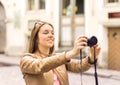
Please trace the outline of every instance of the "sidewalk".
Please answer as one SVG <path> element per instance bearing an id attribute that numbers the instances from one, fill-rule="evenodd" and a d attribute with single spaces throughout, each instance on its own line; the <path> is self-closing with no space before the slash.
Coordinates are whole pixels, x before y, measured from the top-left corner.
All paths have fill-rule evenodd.
<path id="1" fill-rule="evenodd" d="M 97 68 L 97 73 L 99 77 L 108 78 L 115 79 L 116 80 L 120 80 L 120 71 L 113 70 L 107 69 L 103 69 Z M 92 68 L 91 68 L 87 71 L 82 74 L 90 75 L 94 76 L 94 71 L 95 73 L 94 68 L 93 66 Z"/>
<path id="2" fill-rule="evenodd" d="M 11 65 L 19 65 L 20 61 L 20 57 L 13 56 L 9 56 L 2 54 L 0 54 L 0 64 Z"/>
<path id="3" fill-rule="evenodd" d="M 111 70 L 105 69 L 103 69 L 97 68 L 97 73 L 99 77 L 110 78 L 120 80 L 120 71 Z M 7 56 L 2 54 L 0 54 L 0 64 L 11 65 L 19 65 L 20 59 L 20 57 L 11 56 Z M 88 75 L 90 75 L 94 76 L 94 67 L 91 68 L 87 71 L 82 74 Z"/>

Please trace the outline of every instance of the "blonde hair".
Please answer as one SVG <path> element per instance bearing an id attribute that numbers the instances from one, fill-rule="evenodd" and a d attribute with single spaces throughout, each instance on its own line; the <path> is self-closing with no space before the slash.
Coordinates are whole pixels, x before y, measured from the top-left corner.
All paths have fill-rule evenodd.
<path id="1" fill-rule="evenodd" d="M 50 25 L 53 29 L 54 29 L 53 25 L 47 22 L 39 21 L 38 21 L 34 24 L 34 28 L 32 30 L 29 43 L 28 52 L 30 53 L 34 53 L 37 49 L 38 51 L 38 45 L 37 41 L 38 37 L 38 33 L 41 27 L 46 24 Z M 54 50 L 54 44 L 53 47 L 50 48 L 49 53 L 50 54 L 52 54 Z"/>

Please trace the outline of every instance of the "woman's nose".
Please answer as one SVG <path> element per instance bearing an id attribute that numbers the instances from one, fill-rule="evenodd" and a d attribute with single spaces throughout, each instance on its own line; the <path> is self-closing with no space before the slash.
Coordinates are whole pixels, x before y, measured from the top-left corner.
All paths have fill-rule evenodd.
<path id="1" fill-rule="evenodd" d="M 53 34 L 51 33 L 50 32 L 48 36 L 50 37 L 53 37 Z"/>

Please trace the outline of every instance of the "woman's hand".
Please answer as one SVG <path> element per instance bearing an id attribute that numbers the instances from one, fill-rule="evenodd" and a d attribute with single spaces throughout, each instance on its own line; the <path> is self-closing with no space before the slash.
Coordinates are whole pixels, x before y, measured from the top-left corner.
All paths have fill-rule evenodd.
<path id="1" fill-rule="evenodd" d="M 69 51 L 66 53 L 66 57 L 68 60 L 72 58 L 77 56 L 80 52 L 80 50 L 87 46 L 87 37 L 85 36 L 78 36 L 78 37 L 75 41 L 73 49 Z M 94 45 L 96 46 L 90 47 L 90 60 L 94 62 L 94 49 L 95 47 L 95 51 L 96 55 L 95 55 L 97 59 L 100 52 L 100 48 L 101 49 L 99 45 L 98 44 Z"/>
<path id="2" fill-rule="evenodd" d="M 93 63 L 94 61 L 94 48 L 95 50 L 95 55 L 97 60 L 98 58 L 99 53 L 100 55 L 100 49 L 101 51 L 100 45 L 96 44 L 95 46 L 91 47 L 90 48 L 90 59 Z"/>
<path id="3" fill-rule="evenodd" d="M 80 50 L 86 46 L 87 46 L 87 37 L 85 36 L 78 36 L 78 37 L 75 41 L 73 49 L 69 51 L 66 53 L 66 57 L 68 60 L 72 58 L 77 56 L 80 52 Z"/>
<path id="4" fill-rule="evenodd" d="M 75 41 L 74 46 L 72 50 L 75 55 L 77 55 L 81 52 L 79 51 L 86 46 L 87 46 L 87 37 L 85 36 L 78 36 L 78 37 Z"/>

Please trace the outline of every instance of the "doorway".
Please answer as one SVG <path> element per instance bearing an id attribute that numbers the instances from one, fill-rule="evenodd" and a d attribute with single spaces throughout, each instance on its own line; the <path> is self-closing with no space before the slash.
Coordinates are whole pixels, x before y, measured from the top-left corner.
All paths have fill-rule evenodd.
<path id="1" fill-rule="evenodd" d="M 84 13 L 84 0 L 62 0 L 61 9 L 62 7 L 61 15 L 61 19 L 60 24 L 61 22 L 60 26 L 61 24 L 59 39 L 60 39 L 59 46 L 60 47 L 65 47 L 69 48 L 67 47 L 72 47 L 74 43 L 74 41 L 78 35 L 80 35 L 84 34 L 85 23 L 84 20 L 85 20 Z"/>
<path id="2" fill-rule="evenodd" d="M 109 51 L 108 56 L 109 54 L 108 61 L 108 68 L 114 70 L 120 70 L 120 27 L 116 27 L 114 28 L 110 28 L 108 29 L 109 31 L 108 30 L 109 36 L 108 40 L 109 38 L 109 45 L 108 48 L 109 46 Z"/>

